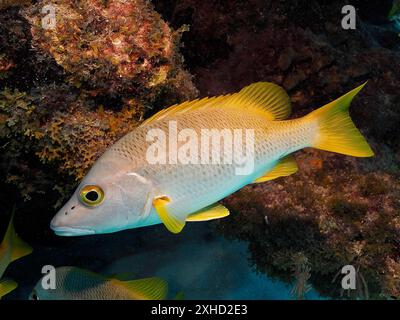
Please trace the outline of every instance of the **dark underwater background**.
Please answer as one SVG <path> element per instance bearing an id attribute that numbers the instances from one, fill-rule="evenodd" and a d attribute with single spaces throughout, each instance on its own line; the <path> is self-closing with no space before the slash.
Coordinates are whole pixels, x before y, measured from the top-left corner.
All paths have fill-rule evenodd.
<path id="1" fill-rule="evenodd" d="M 171 298 L 181 290 L 187 299 L 400 299 L 400 22 L 387 19 L 394 1 L 240 0 L 161 0 L 155 1 L 133 0 L 118 10 L 121 0 L 16 0 L 0 2 L 0 235 L 4 234 L 14 206 L 16 232 L 34 248 L 32 254 L 11 264 L 4 275 L 17 281 L 20 286 L 4 299 L 25 299 L 40 278 L 42 265 L 76 266 L 106 275 L 131 272 L 134 278 L 159 276 L 169 281 Z M 90 237 L 64 238 L 55 236 L 49 228 L 50 219 L 70 196 L 82 177 L 105 149 L 148 117 L 165 107 L 190 99 L 230 93 L 256 81 L 269 81 L 283 86 L 291 97 L 293 108 L 292 118 L 300 117 L 368 81 L 367 85 L 352 103 L 351 116 L 376 153 L 373 158 L 361 159 L 310 149 L 295 154 L 300 170 L 296 175 L 244 188 L 222 201 L 232 215 L 218 221 L 188 224 L 180 235 L 170 234 L 162 225 Z M 338 274 L 344 265 L 354 265 L 358 272 L 357 290 L 342 293 Z M 54 31 L 41 28 L 41 8 L 47 4 L 57 5 L 58 22 Z M 343 7 L 349 3 L 357 7 L 357 29 L 345 31 L 341 25 Z M 115 51 L 105 39 L 109 34 L 116 43 L 123 37 L 131 39 L 121 44 L 121 51 Z M 124 62 L 126 51 L 136 63 L 129 66 Z M 140 27 L 144 36 L 137 36 Z"/>

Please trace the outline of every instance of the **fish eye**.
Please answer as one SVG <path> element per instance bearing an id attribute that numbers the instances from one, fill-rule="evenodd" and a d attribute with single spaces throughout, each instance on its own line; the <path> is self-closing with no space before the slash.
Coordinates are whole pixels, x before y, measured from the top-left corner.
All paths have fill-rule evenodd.
<path id="1" fill-rule="evenodd" d="M 104 192 L 99 186 L 93 185 L 86 185 L 81 189 L 80 194 L 80 198 L 82 202 L 86 205 L 90 206 L 94 206 L 98 205 L 103 201 L 104 197 Z"/>

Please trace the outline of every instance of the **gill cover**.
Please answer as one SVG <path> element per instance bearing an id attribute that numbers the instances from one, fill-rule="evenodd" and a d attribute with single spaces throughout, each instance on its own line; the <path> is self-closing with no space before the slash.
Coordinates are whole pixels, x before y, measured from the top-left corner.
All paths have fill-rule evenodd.
<path id="1" fill-rule="evenodd" d="M 140 175 L 132 172 L 133 173 L 128 173 L 121 179 L 113 183 L 114 192 L 114 198 L 112 201 L 114 206 L 121 206 L 123 211 L 127 212 L 128 216 L 128 220 L 132 223 L 137 222 L 137 220 L 147 217 L 150 213 L 152 207 L 152 203 L 154 191 L 152 182 Z"/>

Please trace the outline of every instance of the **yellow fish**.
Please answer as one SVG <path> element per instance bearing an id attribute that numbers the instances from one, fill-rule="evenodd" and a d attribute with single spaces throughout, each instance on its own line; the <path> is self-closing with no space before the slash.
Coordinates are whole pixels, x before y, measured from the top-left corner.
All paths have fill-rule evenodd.
<path id="1" fill-rule="evenodd" d="M 55 269 L 55 289 L 44 289 L 42 285 L 42 278 L 37 284 L 33 290 L 29 298 L 32 300 L 161 300 L 166 298 L 168 290 L 168 284 L 162 279 L 153 277 L 144 279 L 126 281 L 122 281 L 116 278 L 109 278 L 89 271 L 74 267 L 61 267 Z"/>
<path id="2" fill-rule="evenodd" d="M 0 246 L 0 280 L 9 265 L 14 261 L 25 256 L 30 254 L 32 252 L 32 248 L 17 236 L 13 224 L 13 214 L 3 240 Z M 15 282 L 11 280 L 3 280 L 0 284 L 0 298 L 11 291 L 15 289 L 17 286 Z"/>
<path id="3" fill-rule="evenodd" d="M 260 82 L 250 85 L 237 93 L 186 102 L 161 111 L 111 146 L 96 162 L 80 184 L 70 200 L 64 205 L 51 222 L 51 227 L 58 235 L 69 236 L 107 233 L 162 223 L 173 233 L 180 232 L 187 221 L 201 221 L 226 217 L 230 211 L 216 202 L 249 184 L 267 181 L 297 172 L 297 164 L 290 154 L 307 147 L 311 147 L 358 157 L 373 157 L 373 152 L 350 118 L 348 109 L 353 98 L 362 89 L 363 85 L 321 108 L 299 119 L 287 120 L 291 111 L 290 98 L 282 88 L 271 83 Z"/>

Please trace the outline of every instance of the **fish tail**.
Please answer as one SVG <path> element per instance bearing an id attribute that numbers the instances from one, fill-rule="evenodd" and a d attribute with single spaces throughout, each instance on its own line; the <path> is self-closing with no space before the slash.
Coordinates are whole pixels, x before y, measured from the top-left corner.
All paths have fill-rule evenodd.
<path id="1" fill-rule="evenodd" d="M 1 280 L 0 281 L 0 299 L 7 294 L 16 289 L 18 285 L 17 284 L 15 281 L 8 279 L 3 279 Z"/>
<path id="2" fill-rule="evenodd" d="M 313 138 L 311 145 L 314 148 L 325 150 L 357 157 L 372 157 L 374 154 L 367 142 L 360 132 L 356 127 L 350 117 L 349 112 L 349 107 L 353 99 L 361 90 L 367 84 L 365 83 L 336 100 L 312 112 L 306 116 L 306 119 L 317 123 L 317 132 Z"/>
<path id="3" fill-rule="evenodd" d="M 13 223 L 14 213 L 13 213 L 3 241 L 1 245 L 2 246 L 11 248 L 10 249 L 10 263 L 18 259 L 30 254 L 32 252 L 32 248 L 20 238 L 18 236 L 15 231 Z"/>

